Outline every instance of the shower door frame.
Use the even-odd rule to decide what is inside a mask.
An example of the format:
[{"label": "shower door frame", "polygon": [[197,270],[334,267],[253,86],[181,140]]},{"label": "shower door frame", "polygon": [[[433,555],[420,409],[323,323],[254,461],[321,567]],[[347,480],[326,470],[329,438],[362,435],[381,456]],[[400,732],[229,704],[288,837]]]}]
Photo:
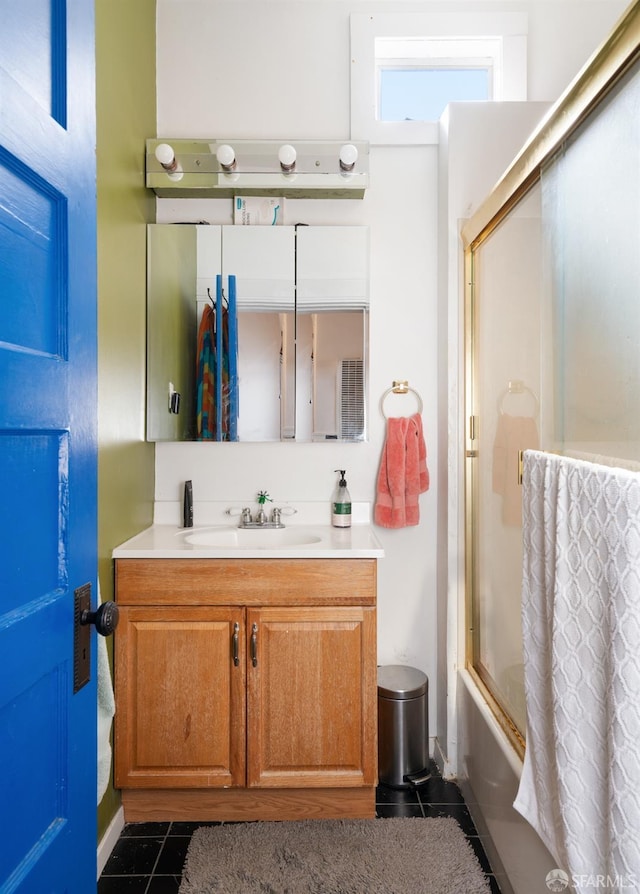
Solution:
[{"label": "shower door frame", "polygon": [[479,408],[476,385],[481,361],[478,350],[476,290],[479,249],[518,204],[540,180],[542,169],[568,138],[590,115],[624,75],[640,58],[640,0],[636,0],[625,12],[608,37],[545,117],[490,194],[461,230],[464,253],[464,338],[465,360],[464,426],[465,476],[464,494],[465,534],[465,665],[505,733],[520,757],[524,755],[524,739],[504,708],[488,677],[479,665],[479,593],[478,488]]}]

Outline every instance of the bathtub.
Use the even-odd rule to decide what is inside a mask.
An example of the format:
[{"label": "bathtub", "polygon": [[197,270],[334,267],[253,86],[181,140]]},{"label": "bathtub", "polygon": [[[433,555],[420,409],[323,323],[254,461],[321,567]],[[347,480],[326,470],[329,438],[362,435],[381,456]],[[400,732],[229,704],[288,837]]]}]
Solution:
[{"label": "bathtub", "polygon": [[549,890],[545,882],[546,874],[557,867],[555,861],[531,826],[513,808],[522,770],[522,761],[496,720],[481,691],[468,671],[458,671],[457,700],[458,730],[458,782],[503,894],[548,894]]}]

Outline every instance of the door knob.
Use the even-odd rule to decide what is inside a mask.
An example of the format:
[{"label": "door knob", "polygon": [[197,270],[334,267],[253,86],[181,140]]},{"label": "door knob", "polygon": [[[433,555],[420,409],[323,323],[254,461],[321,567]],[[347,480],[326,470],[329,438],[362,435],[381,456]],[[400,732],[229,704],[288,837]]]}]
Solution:
[{"label": "door knob", "polygon": [[101,603],[95,612],[85,609],[82,612],[80,618],[80,624],[84,626],[91,624],[95,625],[97,633],[105,637],[113,634],[117,626],[119,618],[119,610],[117,605],[111,601]]}]

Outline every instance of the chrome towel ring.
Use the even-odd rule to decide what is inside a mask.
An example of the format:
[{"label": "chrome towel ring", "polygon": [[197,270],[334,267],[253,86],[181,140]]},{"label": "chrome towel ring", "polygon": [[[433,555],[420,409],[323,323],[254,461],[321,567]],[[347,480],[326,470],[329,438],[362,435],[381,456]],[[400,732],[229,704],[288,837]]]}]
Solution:
[{"label": "chrome towel ring", "polygon": [[394,380],[392,386],[383,393],[380,399],[380,410],[381,414],[385,420],[388,418],[384,410],[384,402],[388,395],[392,393],[397,394],[406,394],[410,392],[414,394],[418,402],[418,408],[417,413],[421,414],[423,410],[423,402],[419,393],[414,389],[409,386],[408,381],[402,380]]}]

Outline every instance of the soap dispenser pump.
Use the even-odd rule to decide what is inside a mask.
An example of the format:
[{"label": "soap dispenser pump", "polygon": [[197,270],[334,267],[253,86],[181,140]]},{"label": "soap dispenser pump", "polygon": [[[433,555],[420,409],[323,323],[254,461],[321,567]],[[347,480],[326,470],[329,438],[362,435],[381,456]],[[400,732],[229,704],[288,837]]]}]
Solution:
[{"label": "soap dispenser pump", "polygon": [[334,470],[340,473],[340,478],[332,496],[332,525],[335,527],[346,528],[351,526],[351,498],[348,490],[345,476],[346,470],[338,470]]}]

